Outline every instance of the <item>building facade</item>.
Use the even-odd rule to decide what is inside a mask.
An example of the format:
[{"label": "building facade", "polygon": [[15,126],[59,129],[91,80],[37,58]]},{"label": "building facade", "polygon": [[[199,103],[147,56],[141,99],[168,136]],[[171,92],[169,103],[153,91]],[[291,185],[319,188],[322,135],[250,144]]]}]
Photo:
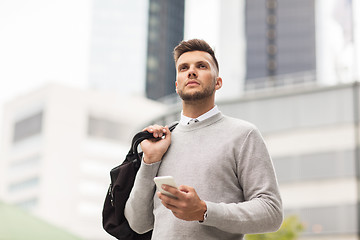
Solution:
[{"label": "building facade", "polygon": [[256,0],[254,1],[246,1],[245,14],[245,33],[247,46],[246,53],[246,80],[245,84],[248,88],[266,86],[266,80],[273,81],[273,85],[285,84],[276,80],[276,75],[281,75],[298,73],[301,76],[313,75],[313,80],[315,79],[316,63],[316,21],[315,17],[316,9],[315,0],[270,0],[262,1]]},{"label": "building facade", "polygon": [[265,88],[282,85],[291,85],[317,81],[325,85],[331,85],[350,82],[359,77],[357,67],[359,63],[357,59],[359,44],[357,38],[359,31],[356,23],[360,20],[357,16],[358,6],[357,1],[341,0],[272,0],[260,1],[245,1],[245,34],[247,47],[246,52],[246,66],[245,89],[254,89]]},{"label": "building facade", "polygon": [[163,0],[149,0],[149,13],[147,47],[146,82],[146,96],[151,99],[158,99],[175,93],[175,88],[176,74],[173,57],[173,49],[179,42],[183,40],[184,34],[184,0],[171,1]]},{"label": "building facade", "polygon": [[184,0],[171,1],[163,0],[145,0],[123,1],[104,0],[106,1],[93,0],[92,13],[91,33],[90,38],[91,44],[90,49],[89,82],[90,87],[100,90],[113,91],[122,94],[135,94],[145,96],[151,99],[157,99],[175,93],[175,69],[172,54],[173,48],[184,38]]},{"label": "building facade", "polygon": [[158,114],[162,113],[166,110],[162,104],[142,98],[133,98],[110,94],[74,89],[57,85],[47,85],[40,89],[22,96],[10,102],[5,105],[3,124],[0,169],[0,200],[26,209],[50,223],[88,240],[113,239],[102,229],[101,216],[102,207],[110,180],[109,171],[123,161],[129,149],[133,134],[143,129],[145,123]]}]

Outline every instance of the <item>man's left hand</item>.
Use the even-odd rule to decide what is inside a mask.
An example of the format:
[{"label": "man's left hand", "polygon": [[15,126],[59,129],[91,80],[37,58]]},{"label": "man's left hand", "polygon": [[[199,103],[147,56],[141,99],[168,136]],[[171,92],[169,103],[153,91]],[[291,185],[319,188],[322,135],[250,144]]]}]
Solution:
[{"label": "man's left hand", "polygon": [[159,192],[157,194],[161,201],[164,206],[173,212],[174,216],[180,219],[188,221],[204,221],[204,214],[207,210],[206,203],[200,199],[194,188],[188,186],[182,185],[177,189],[173,187],[167,185],[163,185],[162,188],[167,191],[173,194],[176,198],[169,197]]}]

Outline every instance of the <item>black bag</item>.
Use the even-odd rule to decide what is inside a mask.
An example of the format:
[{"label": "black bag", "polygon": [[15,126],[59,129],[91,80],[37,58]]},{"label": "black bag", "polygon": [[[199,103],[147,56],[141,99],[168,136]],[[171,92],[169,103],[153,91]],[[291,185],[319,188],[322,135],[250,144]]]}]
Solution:
[{"label": "black bag", "polygon": [[[151,240],[152,230],[144,234],[138,234],[131,229],[127,220],[124,215],[124,208],[133,186],[136,175],[141,163],[142,152],[139,154],[137,149],[139,144],[146,139],[154,138],[152,134],[146,131],[135,134],[133,138],[131,147],[123,163],[110,171],[111,182],[104,203],[102,215],[102,224],[106,232],[120,240]],[[170,132],[174,129],[178,123],[176,122],[169,126]]]}]

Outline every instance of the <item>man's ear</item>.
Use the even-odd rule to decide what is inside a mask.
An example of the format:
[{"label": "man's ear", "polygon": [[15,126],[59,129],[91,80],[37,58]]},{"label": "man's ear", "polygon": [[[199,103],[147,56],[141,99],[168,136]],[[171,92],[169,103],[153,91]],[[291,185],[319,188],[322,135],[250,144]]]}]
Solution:
[{"label": "man's ear", "polygon": [[177,86],[178,84],[176,80],[175,83],[176,93],[178,93],[178,89]]},{"label": "man's ear", "polygon": [[222,78],[221,77],[217,77],[216,80],[216,82],[215,89],[218,90],[222,87]]}]

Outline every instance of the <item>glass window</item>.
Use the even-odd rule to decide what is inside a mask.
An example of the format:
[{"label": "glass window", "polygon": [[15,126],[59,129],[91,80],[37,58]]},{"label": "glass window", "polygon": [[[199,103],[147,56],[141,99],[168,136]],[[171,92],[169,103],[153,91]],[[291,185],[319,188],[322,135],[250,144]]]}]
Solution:
[{"label": "glass window", "polygon": [[38,176],[21,181],[12,183],[9,186],[9,190],[10,192],[19,191],[36,187],[38,186],[40,181]]},{"label": "glass window", "polygon": [[299,217],[305,225],[305,229],[304,234],[311,235],[325,234],[342,233],[349,233],[356,232],[357,226],[357,204],[341,204],[343,205],[329,206],[321,206],[309,208],[303,208],[290,210],[285,210],[285,215],[298,215]]},{"label": "glass window", "polygon": [[314,153],[314,154],[295,156],[291,156],[280,158],[273,158],[274,165],[276,169],[279,182],[286,182],[303,181],[312,180],[327,179],[347,177],[352,177],[356,174],[354,169],[355,161],[354,151],[346,150],[347,151]]},{"label": "glass window", "polygon": [[14,143],[18,142],[34,135],[39,134],[41,133],[42,127],[43,112],[39,112],[39,113],[21,120],[15,123],[14,129],[13,140]]},{"label": "glass window", "polygon": [[89,117],[88,128],[88,132],[89,136],[108,139],[113,140],[120,140],[122,139],[121,135],[122,131],[122,124],[119,124],[121,123],[110,120],[91,116]]},{"label": "glass window", "polygon": [[14,161],[10,163],[10,170],[16,171],[21,170],[27,169],[39,166],[40,160],[40,155],[34,155],[27,158],[19,160]]},{"label": "glass window", "polygon": [[34,198],[27,199],[23,201],[17,203],[16,205],[20,207],[28,210],[29,209],[36,207],[38,204],[38,200],[39,202],[38,198],[34,197]]},{"label": "glass window", "polygon": [[157,58],[153,56],[149,56],[148,58],[147,65],[149,70],[157,70],[159,67],[159,63]]}]

